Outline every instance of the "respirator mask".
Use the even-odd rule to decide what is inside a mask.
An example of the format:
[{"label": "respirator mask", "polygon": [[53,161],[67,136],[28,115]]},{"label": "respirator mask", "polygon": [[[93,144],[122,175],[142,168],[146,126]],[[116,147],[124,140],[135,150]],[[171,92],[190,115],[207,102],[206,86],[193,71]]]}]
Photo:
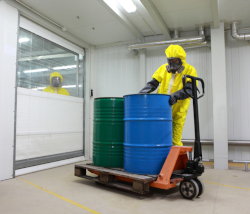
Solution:
[{"label": "respirator mask", "polygon": [[52,77],[51,82],[52,86],[55,87],[59,87],[61,83],[61,78],[59,77]]},{"label": "respirator mask", "polygon": [[170,73],[171,73],[175,74],[176,72],[181,73],[184,69],[183,65],[182,67],[182,62],[180,58],[167,58],[168,64],[166,67],[167,71]]}]

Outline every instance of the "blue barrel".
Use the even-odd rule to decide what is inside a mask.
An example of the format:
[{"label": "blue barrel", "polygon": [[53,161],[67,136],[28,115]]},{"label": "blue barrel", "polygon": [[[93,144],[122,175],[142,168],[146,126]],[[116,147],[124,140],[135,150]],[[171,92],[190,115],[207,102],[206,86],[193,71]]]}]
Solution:
[{"label": "blue barrel", "polygon": [[128,95],[124,96],[124,171],[131,173],[149,175],[154,175],[159,174],[172,145],[172,108],[169,104],[170,96],[162,94],[135,94],[133,95]]}]

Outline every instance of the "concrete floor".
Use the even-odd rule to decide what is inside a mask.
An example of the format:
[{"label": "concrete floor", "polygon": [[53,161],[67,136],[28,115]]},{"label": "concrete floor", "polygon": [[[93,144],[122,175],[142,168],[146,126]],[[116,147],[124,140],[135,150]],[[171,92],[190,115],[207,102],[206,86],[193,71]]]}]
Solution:
[{"label": "concrete floor", "polygon": [[3,214],[80,214],[90,213],[115,214],[151,214],[172,213],[177,214],[181,213],[200,214],[209,214],[213,213],[224,214],[239,213],[244,214],[250,213],[250,172],[244,172],[244,164],[238,164],[230,165],[229,170],[215,170],[211,164],[206,164],[206,169],[201,178],[204,182],[205,186],[205,192],[201,197],[191,201],[183,199],[179,192],[178,187],[167,191],[159,190],[155,190],[151,193],[145,196],[97,184],[95,182],[80,178],[74,176],[74,164],[64,166],[21,176],[0,183],[0,213]]}]

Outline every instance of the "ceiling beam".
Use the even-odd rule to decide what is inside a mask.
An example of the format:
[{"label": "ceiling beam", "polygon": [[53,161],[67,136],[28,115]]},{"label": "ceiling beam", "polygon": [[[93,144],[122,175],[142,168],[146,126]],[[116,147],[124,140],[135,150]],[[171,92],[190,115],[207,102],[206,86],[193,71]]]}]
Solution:
[{"label": "ceiling beam", "polygon": [[134,26],[120,10],[114,5],[115,6],[111,5],[110,6],[106,4],[103,0],[98,0],[98,2],[114,16],[115,16],[118,21],[130,31],[133,35],[137,37],[139,41],[144,41],[144,35]]},{"label": "ceiling beam", "polygon": [[167,26],[162,18],[160,14],[151,0],[140,0],[143,5],[146,9],[149,14],[155,23],[161,31],[166,38],[167,39],[171,39],[170,32]]},{"label": "ceiling beam", "polygon": [[211,0],[211,6],[213,17],[213,22],[215,30],[216,28],[220,28],[220,23],[219,8],[219,4],[218,0]]}]

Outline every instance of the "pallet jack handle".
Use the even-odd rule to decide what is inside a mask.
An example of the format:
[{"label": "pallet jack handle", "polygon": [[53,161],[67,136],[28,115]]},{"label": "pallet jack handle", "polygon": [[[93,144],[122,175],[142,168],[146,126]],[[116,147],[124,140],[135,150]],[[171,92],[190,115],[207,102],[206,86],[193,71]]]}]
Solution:
[{"label": "pallet jack handle", "polygon": [[[193,99],[193,104],[194,122],[195,133],[194,152],[194,160],[197,161],[201,161],[202,159],[202,152],[200,138],[199,120],[198,107],[198,99],[199,99],[204,96],[205,92],[204,90],[205,86],[203,79],[196,77],[188,75],[184,75],[182,78],[183,83],[183,87],[184,91],[187,95]],[[189,94],[186,89],[186,79],[188,78],[192,80],[192,94]],[[197,90],[196,81],[200,81],[202,85],[202,96],[201,94],[198,98],[197,95]]]}]

